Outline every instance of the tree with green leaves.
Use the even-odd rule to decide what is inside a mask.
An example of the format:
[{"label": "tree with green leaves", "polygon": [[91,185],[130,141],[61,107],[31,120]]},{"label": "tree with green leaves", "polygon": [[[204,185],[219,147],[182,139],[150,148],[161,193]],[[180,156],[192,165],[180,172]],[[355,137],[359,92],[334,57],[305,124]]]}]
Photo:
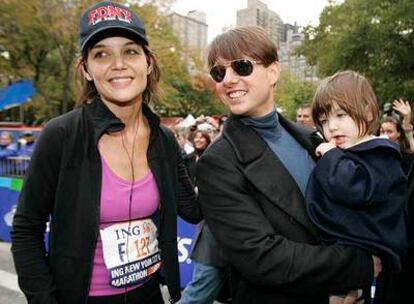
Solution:
[{"label": "tree with green leaves", "polygon": [[[74,73],[79,55],[78,50],[78,26],[80,13],[88,6],[97,1],[87,0],[50,0],[46,1],[40,0],[25,1],[13,0],[3,0],[0,10],[0,17],[2,21],[0,28],[0,53],[7,51],[9,58],[0,55],[0,63],[2,79],[17,78],[27,78],[32,79],[37,90],[32,102],[24,105],[25,116],[28,121],[45,120],[68,111],[74,106],[78,94]],[[185,115],[189,113],[197,114],[205,112],[215,111],[215,97],[208,88],[208,82],[201,82],[194,78],[198,74],[202,75],[203,71],[196,69],[195,75],[189,75],[188,64],[185,60],[189,54],[185,53],[167,21],[165,14],[168,10],[166,4],[171,5],[173,1],[169,0],[160,7],[158,1],[143,1],[139,4],[131,4],[130,8],[138,12],[146,27],[151,49],[159,61],[162,73],[161,78],[162,97],[154,101],[154,107],[159,110],[161,115]],[[200,62],[192,54],[193,62]],[[204,84],[202,89],[199,84]]]},{"label": "tree with green leaves", "polygon": [[286,117],[295,121],[296,109],[299,105],[312,102],[311,101],[316,88],[314,83],[309,82],[298,79],[288,71],[282,71],[282,72],[275,89],[275,94],[277,105],[282,111],[285,117]]},{"label": "tree with green leaves", "polygon": [[308,26],[305,30],[305,41],[299,49],[297,53],[305,55],[309,63],[317,65],[320,78],[332,74],[339,70],[351,69],[363,74],[371,80],[381,103],[391,101],[397,97],[414,100],[414,6],[412,0],[346,0],[340,5],[331,0],[320,16],[320,23],[317,27]]},{"label": "tree with green leaves", "polygon": [[[146,1],[150,3],[140,7],[139,12],[146,26],[151,48],[157,56],[161,70],[161,88],[163,93],[159,99],[154,101],[154,107],[161,115],[170,116],[185,116],[190,113],[196,116],[203,114],[209,115],[223,112],[224,108],[215,96],[212,90],[211,80],[206,76],[204,64],[198,53],[190,50],[184,50],[175,34],[165,18],[160,17],[159,5],[155,5],[154,1]],[[190,64],[195,73],[189,73]],[[165,2],[163,8],[165,11]]]},{"label": "tree with green leaves", "polygon": [[0,16],[3,21],[0,27],[0,44],[10,55],[9,59],[1,60],[5,67],[4,73],[8,74],[12,79],[21,78],[27,78],[32,79],[38,93],[33,97],[33,102],[24,106],[30,120],[45,119],[52,117],[67,111],[73,107],[75,98],[73,75],[73,68],[77,55],[77,32],[79,15],[81,10],[94,1],[74,1],[54,0],[44,1],[38,0],[28,1],[4,0],[0,9]]}]

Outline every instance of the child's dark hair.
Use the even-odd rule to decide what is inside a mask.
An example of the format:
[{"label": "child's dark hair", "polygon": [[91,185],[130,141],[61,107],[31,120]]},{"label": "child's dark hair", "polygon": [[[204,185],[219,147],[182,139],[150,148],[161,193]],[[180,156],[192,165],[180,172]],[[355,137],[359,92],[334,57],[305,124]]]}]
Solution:
[{"label": "child's dark hair", "polygon": [[358,126],[360,136],[371,134],[375,134],[379,125],[379,109],[376,97],[372,87],[367,79],[363,76],[353,71],[348,70],[338,72],[331,76],[324,79],[318,87],[313,98],[312,105],[312,113],[313,119],[318,129],[323,130],[319,120],[321,116],[328,116],[335,103],[342,109],[355,121]]}]

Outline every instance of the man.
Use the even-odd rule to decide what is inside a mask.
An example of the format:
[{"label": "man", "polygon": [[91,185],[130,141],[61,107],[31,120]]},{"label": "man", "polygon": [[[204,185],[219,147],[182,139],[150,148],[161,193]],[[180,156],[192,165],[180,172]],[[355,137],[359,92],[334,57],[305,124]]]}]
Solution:
[{"label": "man", "polygon": [[232,114],[228,119],[223,133],[205,152],[198,162],[196,175],[201,206],[207,224],[231,265],[231,282],[233,302],[237,304],[253,303],[268,304],[319,304],[328,303],[330,294],[368,286],[381,267],[378,259],[361,249],[341,246],[321,246],[318,233],[306,215],[304,193],[309,175],[315,164],[314,146],[321,140],[314,130],[299,127],[289,122],[275,111],[274,96],[274,87],[279,77],[280,69],[275,45],[263,30],[255,27],[240,27],[229,31],[215,38],[211,45],[208,60],[211,75],[216,83],[216,91]]},{"label": "man", "polygon": [[30,159],[34,150],[35,144],[35,140],[34,133],[31,131],[27,130],[22,133],[21,136],[18,141],[19,145],[18,153],[19,159],[17,164],[16,165],[16,170],[17,168],[19,174],[21,175],[25,174],[26,171],[28,167]]},{"label": "man", "polygon": [[19,140],[20,145],[18,153],[20,156],[24,156],[31,157],[32,154],[34,149],[35,143],[35,138],[33,132],[28,130],[23,132],[20,139]]},{"label": "man", "polygon": [[297,123],[310,128],[314,128],[315,126],[312,117],[311,107],[310,104],[302,104],[301,106],[300,104],[296,110],[296,121]]}]

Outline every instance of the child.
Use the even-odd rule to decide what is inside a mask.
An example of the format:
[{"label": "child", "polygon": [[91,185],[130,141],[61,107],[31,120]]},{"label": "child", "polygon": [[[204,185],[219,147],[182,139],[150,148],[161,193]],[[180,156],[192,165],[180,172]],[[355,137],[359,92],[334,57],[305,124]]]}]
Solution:
[{"label": "child", "polygon": [[[352,71],[343,71],[323,80],[317,89],[312,104],[312,114],[317,127],[323,134],[327,142],[318,146],[315,153],[321,157],[310,178],[306,193],[307,210],[310,218],[320,230],[322,238],[327,244],[339,243],[346,245],[355,245],[365,248],[381,258],[383,264],[398,270],[400,266],[400,256],[406,248],[406,228],[404,218],[404,208],[407,192],[407,181],[400,164],[400,152],[397,146],[386,138],[373,136],[378,128],[379,111],[375,95],[367,79]],[[345,301],[336,299],[337,303],[353,303],[351,298],[355,297],[356,291],[349,293]]]}]

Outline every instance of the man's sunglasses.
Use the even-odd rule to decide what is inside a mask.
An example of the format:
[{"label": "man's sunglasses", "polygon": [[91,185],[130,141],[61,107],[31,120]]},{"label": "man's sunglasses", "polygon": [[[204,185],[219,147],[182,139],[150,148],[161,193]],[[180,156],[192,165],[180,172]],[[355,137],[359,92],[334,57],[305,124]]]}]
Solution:
[{"label": "man's sunglasses", "polygon": [[246,59],[238,59],[232,61],[228,64],[224,65],[220,64],[218,64],[212,67],[210,71],[210,74],[214,81],[218,83],[222,82],[225,77],[226,73],[226,70],[227,66],[231,66],[231,67],[235,73],[236,73],[240,76],[247,76],[251,75],[253,71],[253,67],[255,64],[259,64],[259,62],[257,61]]}]

